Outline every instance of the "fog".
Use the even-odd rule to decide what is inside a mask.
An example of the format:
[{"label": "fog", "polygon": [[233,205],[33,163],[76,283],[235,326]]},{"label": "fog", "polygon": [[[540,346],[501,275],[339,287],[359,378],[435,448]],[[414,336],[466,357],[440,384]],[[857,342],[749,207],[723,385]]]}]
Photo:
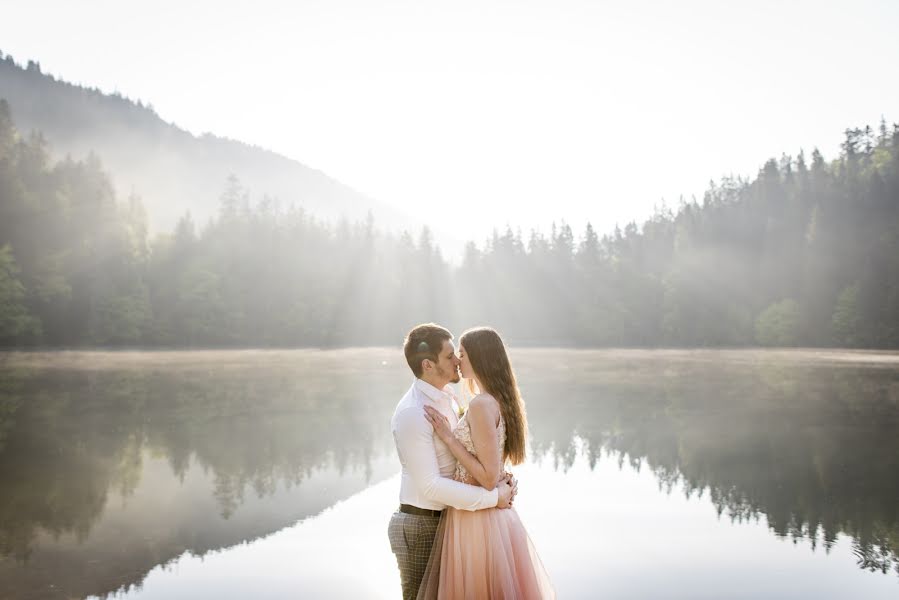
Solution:
[{"label": "fog", "polygon": [[393,234],[370,213],[363,219],[330,221],[302,207],[280,203],[251,189],[234,175],[221,184],[215,215],[202,222],[186,211],[170,232],[150,233],[146,208],[140,198],[118,196],[100,155],[54,160],[44,138],[19,134],[10,106],[0,106],[3,200],[0,217],[0,286],[6,299],[0,319],[0,338],[6,346],[233,347],[292,347],[393,345],[417,322],[437,321],[457,330],[490,323],[514,344],[565,346],[795,346],[899,348],[899,124],[847,129],[839,156],[827,158],[817,151],[767,160],[753,179],[724,179],[711,185],[701,200],[660,207],[648,221],[604,232],[552,222],[545,231],[498,230],[486,241],[469,241],[459,262],[449,262],[429,228]]},{"label": "fog", "polygon": [[[0,345],[7,347],[328,347],[393,345],[417,322],[439,321],[456,331],[489,323],[516,345],[579,347],[672,347],[817,346],[899,348],[899,126],[883,118],[878,124],[851,123],[831,136],[840,151],[828,157],[816,148],[772,149],[776,158],[758,157],[759,170],[750,177],[713,177],[703,196],[658,203],[649,218],[606,229],[554,220],[526,230],[495,223],[492,234],[479,238],[480,222],[459,239],[439,228],[460,206],[422,196],[429,218],[423,222],[369,198],[315,170],[268,151],[210,135],[198,137],[165,122],[141,102],[66,83],[42,72],[36,61],[21,65],[7,55],[0,62]],[[508,215],[511,223],[528,210],[525,200]]]},{"label": "fog", "polygon": [[[387,417],[412,377],[397,348],[182,352],[6,352],[0,367],[0,576],[3,598],[69,598],[139,591],[159,564],[185,596],[211,596],[210,583],[186,576],[177,560],[243,551],[237,574],[268,590],[266,598],[291,596],[278,585],[309,586],[309,552],[267,552],[245,545],[326,513],[349,498],[365,499],[366,492],[399,470]],[[899,573],[895,415],[898,354],[849,351],[741,350],[725,351],[557,350],[510,348],[527,407],[530,429],[528,464],[516,467],[522,490],[520,503],[530,531],[544,531],[538,546],[556,575],[559,587],[575,597],[592,597],[597,583],[635,589],[628,566],[646,555],[646,548],[677,544],[681,560],[658,561],[652,586],[668,586],[675,572],[716,598],[746,591],[731,579],[710,576],[733,564],[726,542],[695,522],[690,511],[674,513],[668,500],[685,497],[707,514],[714,530],[725,536],[734,523],[756,524],[762,536],[744,541],[742,551],[753,556],[752,586],[802,585],[808,591],[839,570],[846,585],[868,597],[892,597]],[[391,480],[387,505],[365,505],[364,523],[376,523],[375,532],[356,541],[372,547],[366,560],[383,562],[390,569],[367,584],[381,586],[396,578],[383,530],[399,483]],[[610,530],[621,490],[608,487],[632,470],[650,474],[644,494],[631,499],[629,521]],[[314,552],[328,556],[326,576],[346,577],[345,547],[318,540]],[[799,568],[807,556],[829,555],[813,574]],[[329,539],[348,535],[342,519],[321,534]],[[790,556],[777,554],[776,538],[798,544]],[[545,508],[565,500],[567,518]],[[658,587],[639,594],[646,597],[665,596]],[[571,553],[571,546],[588,542],[588,551]],[[685,522],[696,541],[683,543]],[[611,481],[608,469],[623,475]]]}]

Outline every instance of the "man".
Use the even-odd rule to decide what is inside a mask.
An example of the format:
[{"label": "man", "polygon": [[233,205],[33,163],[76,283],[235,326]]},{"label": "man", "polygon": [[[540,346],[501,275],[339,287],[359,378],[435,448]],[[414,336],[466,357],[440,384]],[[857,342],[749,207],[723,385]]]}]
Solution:
[{"label": "man", "polygon": [[502,479],[493,490],[461,483],[451,479],[457,463],[451,452],[435,434],[425,415],[424,406],[429,404],[445,415],[454,427],[459,418],[454,396],[448,384],[460,382],[459,359],[456,355],[451,332],[433,323],[416,326],[407,335],[404,345],[406,359],[416,379],[397,406],[391,422],[391,426],[402,469],[399,510],[392,516],[388,530],[392,550],[396,556],[400,572],[404,600],[415,599],[426,568],[442,510],[448,506],[471,511],[489,508],[508,508],[516,491],[515,479]]}]

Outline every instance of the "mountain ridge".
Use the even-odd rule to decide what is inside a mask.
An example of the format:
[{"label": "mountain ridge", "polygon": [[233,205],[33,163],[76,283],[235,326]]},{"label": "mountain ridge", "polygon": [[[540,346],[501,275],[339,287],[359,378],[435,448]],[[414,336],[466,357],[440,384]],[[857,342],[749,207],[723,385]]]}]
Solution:
[{"label": "mountain ridge", "polygon": [[181,216],[188,212],[201,222],[217,213],[220,196],[230,175],[235,175],[254,197],[267,196],[287,205],[298,205],[322,220],[331,221],[343,218],[353,221],[365,220],[369,212],[381,226],[390,229],[417,229],[423,225],[390,205],[370,197],[321,171],[267,148],[207,132],[196,135],[161,117],[149,103],[67,81],[41,71],[39,62],[29,61],[23,68],[11,56],[0,53],[0,96],[6,99],[22,132],[39,132],[49,142],[51,154],[57,159],[67,156],[82,157],[92,152],[100,156],[120,196],[137,195],[145,203],[153,231],[171,231]]}]

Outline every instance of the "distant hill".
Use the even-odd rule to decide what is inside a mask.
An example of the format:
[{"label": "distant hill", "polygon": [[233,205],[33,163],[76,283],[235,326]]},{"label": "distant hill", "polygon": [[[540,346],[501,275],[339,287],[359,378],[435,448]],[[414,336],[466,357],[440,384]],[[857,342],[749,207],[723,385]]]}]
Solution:
[{"label": "distant hill", "polygon": [[377,223],[391,229],[419,229],[421,225],[389,206],[366,196],[319,171],[268,150],[208,134],[197,137],[160,118],[150,106],[121,96],[67,83],[41,71],[39,64],[31,61],[24,67],[0,52],[0,97],[8,101],[19,130],[26,134],[31,131],[40,131],[50,143],[51,154],[60,159],[67,154],[79,159],[92,151],[99,155],[122,199],[134,192],[146,206],[152,230],[170,231],[185,212],[190,211],[197,222],[202,223],[215,213],[228,176],[234,173],[256,200],[267,194],[285,205],[297,204],[320,219],[331,220],[344,216],[351,220],[363,220],[370,210]]}]

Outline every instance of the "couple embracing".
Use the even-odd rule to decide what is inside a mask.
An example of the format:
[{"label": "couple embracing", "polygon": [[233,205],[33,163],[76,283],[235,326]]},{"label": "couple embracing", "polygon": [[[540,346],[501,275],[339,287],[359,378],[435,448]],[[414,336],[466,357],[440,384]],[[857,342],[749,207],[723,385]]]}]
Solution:
[{"label": "couple embracing", "polygon": [[[397,405],[391,425],[402,468],[399,510],[391,518],[388,530],[391,547],[399,566],[404,599],[533,599],[555,598],[549,579],[512,503],[518,487],[514,478],[504,470],[504,464],[520,465],[525,456],[527,430],[526,413],[502,338],[491,328],[477,328],[465,332],[460,339],[457,354],[450,331],[433,323],[415,326],[406,337],[403,352],[416,380]],[[463,378],[474,397],[462,415],[450,385]]]}]

